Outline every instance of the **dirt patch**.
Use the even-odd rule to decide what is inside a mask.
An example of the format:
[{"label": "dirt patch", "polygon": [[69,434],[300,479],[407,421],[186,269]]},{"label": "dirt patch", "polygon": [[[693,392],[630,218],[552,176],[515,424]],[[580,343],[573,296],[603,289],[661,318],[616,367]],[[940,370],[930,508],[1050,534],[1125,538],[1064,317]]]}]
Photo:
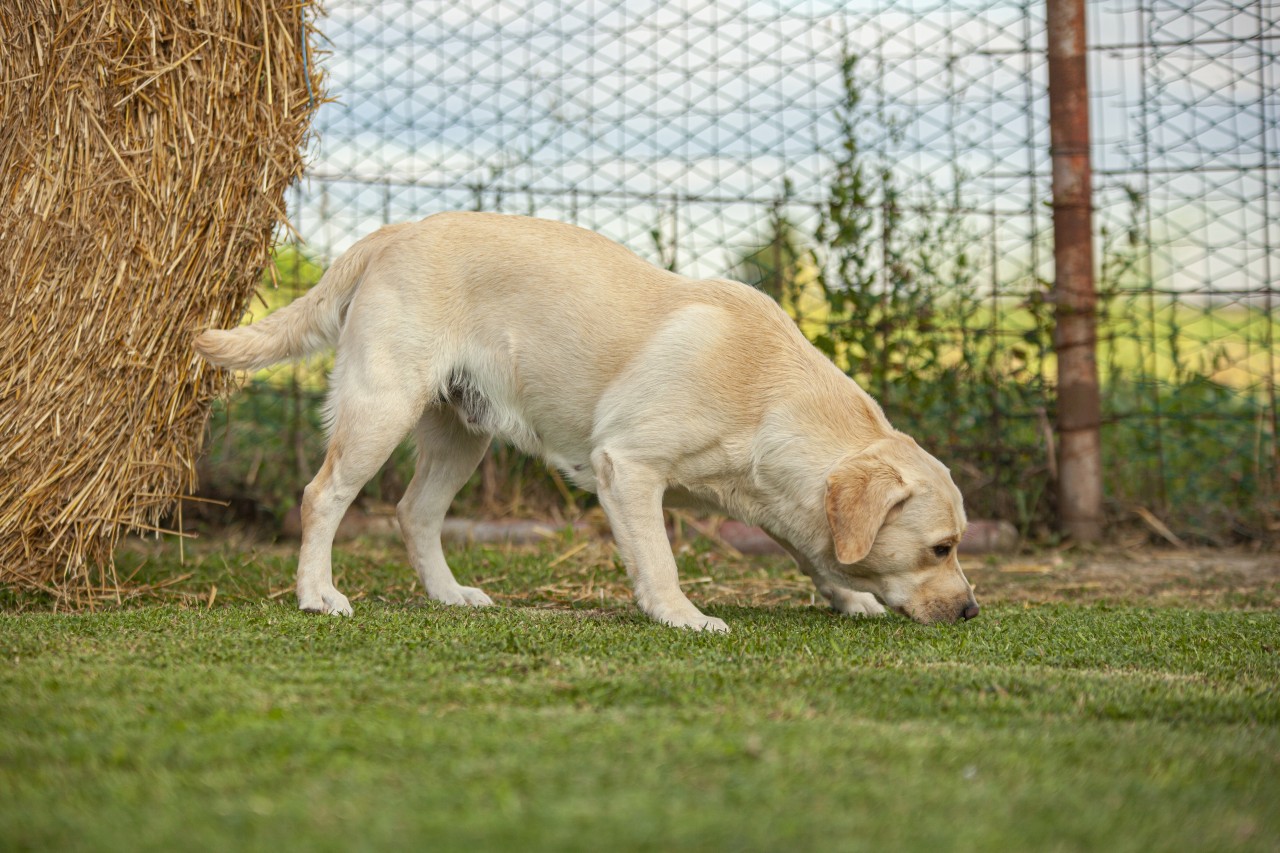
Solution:
[{"label": "dirt patch", "polygon": [[[1224,550],[1185,550],[1115,547],[1087,552],[1070,549],[1031,551],[1015,556],[968,557],[961,561],[982,605],[1067,602],[1210,608],[1280,609],[1280,554]],[[577,536],[563,531],[535,545],[453,544],[447,550],[460,555],[452,562],[465,573],[465,582],[485,589],[494,599],[511,604],[551,609],[614,608],[630,605],[634,598],[612,541],[595,536]],[[187,568],[174,563],[174,544],[134,539],[125,550],[136,561],[165,567],[137,579],[146,583],[144,596],[189,598],[205,607],[212,583],[219,585],[221,597],[292,596],[289,562],[297,556],[296,542],[265,542],[246,532],[226,528],[187,543]],[[679,538],[674,542],[683,590],[698,604],[753,606],[803,606],[822,603],[811,581],[785,556],[745,556],[727,541]],[[370,536],[339,544],[334,551],[342,557],[344,591],[354,600],[368,599],[396,603],[422,602],[422,595],[398,538]],[[253,566],[268,557],[285,561],[276,577],[263,578]],[[528,566],[531,558],[534,569],[512,568],[518,554]]]},{"label": "dirt patch", "polygon": [[[1255,609],[1280,608],[1280,556],[1217,550],[1184,551],[1115,549],[1087,553],[1044,551],[1021,556],[966,560],[966,572],[983,604],[1078,602],[1217,608],[1240,607]],[[821,604],[812,582],[786,558],[739,556],[715,550],[696,554],[684,552],[680,585],[696,603],[754,606]],[[513,590],[503,598],[578,606],[591,602],[604,605],[631,600],[630,588],[621,570],[613,570],[614,552],[610,542],[579,543],[547,559],[561,560],[555,581],[527,590]]]},{"label": "dirt patch", "polygon": [[1090,553],[1051,553],[971,564],[965,568],[980,600],[994,603],[1067,601],[1143,603],[1158,606],[1250,607],[1265,608],[1280,607],[1280,556],[1273,554],[1254,554],[1223,550],[1165,550],[1146,549],[1105,551]]}]

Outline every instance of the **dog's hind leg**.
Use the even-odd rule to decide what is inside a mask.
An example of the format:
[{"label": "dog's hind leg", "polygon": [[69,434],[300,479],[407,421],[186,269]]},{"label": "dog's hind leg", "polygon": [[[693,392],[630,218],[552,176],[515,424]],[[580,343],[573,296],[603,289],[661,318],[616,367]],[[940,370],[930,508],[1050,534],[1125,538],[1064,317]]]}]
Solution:
[{"label": "dog's hind leg", "polygon": [[441,545],[440,534],[444,518],[455,494],[466,482],[479,463],[490,442],[490,435],[473,433],[464,427],[453,410],[442,406],[428,408],[416,427],[417,459],[414,476],[397,508],[397,516],[412,565],[429,598],[448,604],[481,606],[493,604],[491,600],[481,589],[460,586],[446,562]]},{"label": "dog's hind leg", "polygon": [[400,388],[356,388],[346,383],[334,397],[335,418],[325,461],[316,476],[304,490],[302,509],[303,534],[297,574],[297,594],[300,610],[351,616],[352,610],[348,599],[333,586],[331,556],[333,537],[347,509],[365,483],[375,474],[420,415],[421,405],[415,402],[416,396]]}]

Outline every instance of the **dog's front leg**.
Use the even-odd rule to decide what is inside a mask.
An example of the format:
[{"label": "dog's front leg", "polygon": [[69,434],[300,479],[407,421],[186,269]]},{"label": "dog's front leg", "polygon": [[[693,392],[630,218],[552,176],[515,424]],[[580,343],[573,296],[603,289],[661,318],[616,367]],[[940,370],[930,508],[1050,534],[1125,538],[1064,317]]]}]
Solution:
[{"label": "dog's front leg", "polygon": [[858,616],[877,616],[886,614],[886,609],[872,594],[854,590],[820,569],[801,552],[785,540],[771,533],[773,537],[793,558],[801,570],[812,579],[819,592],[827,599],[833,609],[842,614]]},{"label": "dog's front leg", "polygon": [[614,536],[633,586],[639,608],[654,620],[671,626],[721,632],[730,630],[724,621],[704,614],[687,598],[679,586],[677,566],[666,536],[662,513],[662,499],[666,484],[652,470],[619,454],[600,449],[591,455],[601,503],[609,519]]},{"label": "dog's front leg", "polygon": [[831,587],[821,590],[828,599],[833,609],[842,614],[858,616],[878,616],[886,614],[886,609],[872,594],[841,587]]}]

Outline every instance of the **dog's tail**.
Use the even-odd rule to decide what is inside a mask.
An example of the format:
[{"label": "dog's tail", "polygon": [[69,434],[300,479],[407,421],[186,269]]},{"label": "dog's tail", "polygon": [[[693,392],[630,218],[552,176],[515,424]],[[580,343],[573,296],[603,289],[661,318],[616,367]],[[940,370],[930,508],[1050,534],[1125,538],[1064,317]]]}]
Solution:
[{"label": "dog's tail", "polygon": [[230,330],[207,329],[195,338],[194,349],[211,363],[235,369],[254,370],[284,361],[299,359],[336,343],[347,310],[374,254],[385,245],[392,232],[403,226],[392,226],[373,233],[360,240],[336,261],[309,292],[259,321]]}]

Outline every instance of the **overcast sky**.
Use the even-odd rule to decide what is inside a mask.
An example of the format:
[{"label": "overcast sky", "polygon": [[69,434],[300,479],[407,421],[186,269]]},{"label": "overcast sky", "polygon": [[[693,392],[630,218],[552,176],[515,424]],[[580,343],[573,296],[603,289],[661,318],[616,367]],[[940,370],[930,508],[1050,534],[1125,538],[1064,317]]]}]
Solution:
[{"label": "overcast sky", "polygon": [[[841,58],[847,50],[859,56],[859,144],[894,171],[910,200],[933,204],[958,192],[961,205],[979,212],[972,227],[1020,265],[1013,245],[1047,228],[1048,142],[1043,23],[1039,8],[993,2],[872,3],[618,0],[473,2],[332,0],[318,28],[329,37],[330,94],[340,99],[319,111],[311,174],[292,205],[294,222],[322,254],[340,250],[379,222],[480,205],[575,220],[650,253],[655,227],[678,247],[683,272],[718,275],[755,239],[786,178],[796,200],[791,217],[802,221],[827,192],[833,160],[840,152]],[[1277,244],[1277,23],[1251,6],[1193,2],[1191,10],[1148,1],[1145,13],[1117,0],[1090,3],[1093,124],[1101,224],[1127,218],[1126,186],[1145,193],[1183,289],[1229,278],[1246,289],[1264,275],[1265,257]]]}]

